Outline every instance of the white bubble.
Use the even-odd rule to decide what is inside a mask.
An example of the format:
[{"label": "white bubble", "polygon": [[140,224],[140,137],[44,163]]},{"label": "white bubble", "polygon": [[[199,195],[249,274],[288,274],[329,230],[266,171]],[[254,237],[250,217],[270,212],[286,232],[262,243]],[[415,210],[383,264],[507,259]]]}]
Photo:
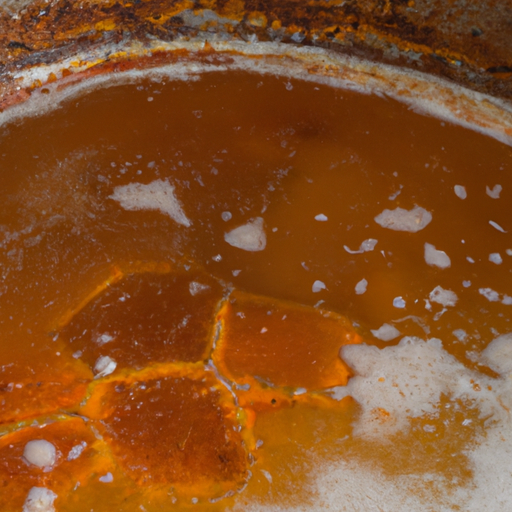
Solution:
[{"label": "white bubble", "polygon": [[319,280],[317,280],[313,283],[312,287],[312,291],[313,293],[317,293],[321,291],[322,290],[327,289],[325,283]]},{"label": "white bubble", "polygon": [[416,205],[412,210],[406,210],[399,207],[393,210],[386,209],[374,219],[378,224],[385,228],[397,231],[417,232],[425,228],[432,221],[432,214],[423,208]]},{"label": "white bubble", "polygon": [[54,466],[56,459],[56,450],[53,444],[45,440],[33,440],[28,442],[25,446],[23,454],[24,459],[30,464],[34,465],[41,468],[50,467]]},{"label": "white bubble", "polygon": [[249,252],[263,251],[266,246],[266,237],[263,218],[257,217],[225,234],[224,238],[227,243],[232,246]]},{"label": "white bubble", "polygon": [[55,493],[48,489],[43,487],[32,487],[30,490],[24,503],[22,512],[56,512],[53,503],[57,496]]},{"label": "white bubble", "polygon": [[424,245],[424,257],[427,264],[432,266],[436,266],[443,269],[451,266],[451,261],[448,255],[444,251],[438,250],[432,244],[426,243]]},{"label": "white bubble", "polygon": [[463,200],[466,199],[467,195],[466,188],[463,186],[459,185],[455,185],[454,187],[454,191],[457,196],[458,197]]}]

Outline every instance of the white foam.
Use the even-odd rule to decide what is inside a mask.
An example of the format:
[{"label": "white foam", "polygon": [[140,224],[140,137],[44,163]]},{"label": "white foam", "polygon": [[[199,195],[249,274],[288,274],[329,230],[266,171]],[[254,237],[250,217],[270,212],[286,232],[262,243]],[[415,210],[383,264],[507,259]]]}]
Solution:
[{"label": "white foam", "polygon": [[370,330],[373,336],[383,341],[390,341],[396,338],[401,334],[400,331],[390,324],[384,323],[380,328],[375,330]]},{"label": "white foam", "polygon": [[355,293],[359,295],[363,294],[365,293],[367,289],[368,281],[364,278],[358,282],[355,287]]},{"label": "white foam", "polygon": [[265,250],[266,244],[266,236],[263,218],[259,217],[256,217],[245,224],[236,228],[229,232],[224,234],[224,238],[227,243],[232,246],[246,251],[253,252]]},{"label": "white foam", "polygon": [[440,286],[436,286],[432,291],[429,296],[430,301],[438,303],[444,306],[455,306],[458,300],[456,293],[450,290],[446,290]]},{"label": "white foam", "polygon": [[40,487],[32,487],[29,492],[23,506],[23,512],[56,512],[53,503],[57,496],[54,492],[46,488]]},{"label": "white foam", "polygon": [[424,245],[424,257],[427,264],[433,266],[443,269],[447,268],[451,266],[451,261],[448,255],[443,251],[437,250],[435,246],[426,242]]},{"label": "white foam", "polygon": [[113,359],[108,356],[100,356],[97,360],[94,367],[95,379],[101,378],[105,376],[109,375],[115,371],[117,364]]},{"label": "white foam", "polygon": [[496,372],[502,375],[507,375],[512,373],[512,333],[508,333],[500,336],[493,340],[482,353],[481,361]]},{"label": "white foam", "polygon": [[121,207],[127,210],[133,211],[142,210],[157,210],[167,215],[178,223],[187,227],[191,226],[191,222],[186,216],[180,204],[174,194],[174,187],[166,180],[156,180],[148,184],[133,183],[123,186],[116,187],[110,198],[120,203]]},{"label": "white foam", "polygon": [[374,239],[365,239],[361,244],[358,250],[351,250],[348,246],[344,245],[344,250],[349,253],[352,254],[361,254],[361,253],[373,251],[378,242],[378,240]]},{"label": "white foam", "polygon": [[460,185],[455,185],[454,187],[454,191],[457,196],[458,197],[463,200],[467,198],[467,192],[465,187]]},{"label": "white foam", "polygon": [[397,231],[413,232],[417,232],[425,228],[432,221],[432,214],[423,208],[416,205],[413,209],[409,210],[403,209],[399,207],[393,210],[386,209],[380,214],[376,216],[374,220],[380,225],[385,228]]},{"label": "white foam", "polygon": [[498,253],[491,253],[489,256],[489,261],[490,261],[498,265],[501,264],[502,264],[503,261],[501,255]]},{"label": "white foam", "polygon": [[324,282],[323,282],[319,280],[315,280],[312,286],[312,291],[313,293],[317,293],[324,289],[326,290],[327,288]]},{"label": "white foam", "polygon": [[30,464],[34,465],[40,468],[49,468],[53,467],[56,461],[56,449],[53,444],[45,440],[39,439],[41,440],[33,440],[28,442],[25,446],[23,454],[24,459]]},{"label": "white foam", "polygon": [[498,199],[502,190],[502,186],[500,184],[496,184],[492,189],[490,187],[486,186],[486,192],[488,196],[494,199]]},{"label": "white foam", "polygon": [[194,281],[193,281],[189,283],[189,293],[193,296],[195,296],[204,292],[210,289],[211,288],[207,285]]}]

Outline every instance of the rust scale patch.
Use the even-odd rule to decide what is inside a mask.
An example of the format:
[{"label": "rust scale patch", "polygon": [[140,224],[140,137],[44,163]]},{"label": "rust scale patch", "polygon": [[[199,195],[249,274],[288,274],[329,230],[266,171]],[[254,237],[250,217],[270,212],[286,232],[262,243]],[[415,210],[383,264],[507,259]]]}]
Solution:
[{"label": "rust scale patch", "polygon": [[232,2],[151,0],[143,2],[72,2],[62,0],[50,4],[35,1],[16,13],[5,11],[0,14],[0,60],[2,64],[2,94],[15,94],[9,103],[4,101],[2,108],[24,99],[22,92],[14,93],[15,85],[10,74],[36,65],[57,63],[67,55],[103,46],[130,41],[146,45],[155,38],[164,42],[187,40],[206,40],[210,37],[221,37],[224,41],[255,42],[281,42],[293,45],[319,46],[337,52],[404,66],[447,77],[464,86],[504,98],[512,97],[511,47],[512,31],[503,21],[507,6],[490,0],[469,11],[460,1],[448,7],[443,2],[396,2],[369,0],[354,0],[346,2],[316,1],[298,3],[290,0],[265,2],[249,1]]}]

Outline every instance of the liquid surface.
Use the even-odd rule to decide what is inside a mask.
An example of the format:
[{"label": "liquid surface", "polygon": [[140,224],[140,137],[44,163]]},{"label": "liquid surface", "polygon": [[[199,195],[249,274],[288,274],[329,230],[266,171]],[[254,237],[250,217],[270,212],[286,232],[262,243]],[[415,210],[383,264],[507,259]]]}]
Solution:
[{"label": "liquid surface", "polygon": [[[498,409],[509,407],[498,392],[510,381],[494,355],[482,353],[492,340],[512,331],[512,222],[507,206],[512,200],[512,149],[489,138],[415,114],[395,102],[315,85],[242,73],[204,75],[198,82],[150,81],[98,90],[71,100],[52,113],[3,127],[0,136],[0,434],[0,496],[9,511],[30,510],[27,496],[34,487],[51,490],[45,511],[167,510],[188,508],[215,510],[259,508],[356,510],[373,492],[382,510],[454,510],[467,499],[458,490],[480,489],[479,472],[488,459],[475,454],[493,428],[506,426]],[[24,445],[35,438],[47,440],[58,449],[55,466],[37,468],[23,457]],[[507,510],[507,493],[494,503],[489,510]],[[414,490],[404,496],[397,489],[405,477]]]}]

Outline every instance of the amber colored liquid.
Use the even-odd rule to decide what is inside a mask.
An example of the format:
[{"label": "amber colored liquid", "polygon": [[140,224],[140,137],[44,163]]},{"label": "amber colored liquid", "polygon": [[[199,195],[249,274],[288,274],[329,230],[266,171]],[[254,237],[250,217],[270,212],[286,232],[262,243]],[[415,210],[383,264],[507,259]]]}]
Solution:
[{"label": "amber colored liquid", "polygon": [[[332,401],[323,389],[345,383],[349,371],[337,357],[340,345],[360,341],[384,347],[369,331],[391,322],[405,335],[442,338],[444,348],[472,368],[471,351],[480,351],[497,335],[511,331],[511,305],[488,301],[478,290],[485,287],[512,296],[512,239],[488,221],[512,232],[512,149],[489,138],[411,112],[396,102],[316,85],[242,73],[204,75],[198,82],[149,81],[99,90],[69,101],[53,112],[0,128],[0,432],[0,498],[19,511],[31,486],[55,487],[58,511],[165,510],[187,506],[218,511],[234,505],[249,507],[253,501],[287,507],[318,502],[306,485],[316,464],[347,456],[371,462],[388,474],[433,472],[470,477],[463,449],[483,427],[478,418],[462,433],[445,426],[458,420],[465,403],[433,420],[436,435],[418,428],[397,436],[393,444],[374,445],[351,436],[351,423],[357,415],[357,403]],[[183,227],[159,211],[126,211],[110,197],[117,186],[167,179],[192,225]],[[32,438],[48,438],[63,452],[82,440],[95,449],[67,466],[66,477],[32,468],[20,462],[25,441]],[[412,208],[418,204],[433,214],[433,221],[419,233],[397,232],[380,227],[373,218],[387,208]],[[122,334],[106,348],[126,381],[117,387],[92,380],[94,363],[105,350],[83,332],[109,333],[115,327]],[[276,313],[302,319],[304,326],[291,331],[295,339],[261,345],[260,359],[251,338],[278,320],[263,321],[268,300]],[[225,243],[224,234],[256,217],[263,217],[268,244],[263,251],[247,252]],[[324,366],[317,373],[316,360],[302,344],[325,328],[316,324],[319,309],[340,319],[333,332],[345,328],[347,339],[335,346],[311,343]],[[205,430],[196,434],[185,421],[167,428],[158,411],[185,408],[183,396],[201,396],[201,413],[181,415]],[[425,300],[437,285],[457,293],[456,307],[426,306]],[[426,241],[451,256],[451,268],[441,269],[427,265],[423,255]],[[191,298],[186,278],[188,267],[209,290],[198,308]],[[140,298],[132,310],[116,309],[115,318],[107,311],[117,308],[123,293]],[[235,314],[257,309],[257,322],[245,330]],[[128,401],[135,400],[146,415],[123,417]],[[351,255],[366,238],[379,240],[373,251]],[[201,444],[229,439],[224,447],[205,453]],[[235,403],[221,380],[240,386]],[[164,449],[179,461],[166,471]],[[220,369],[219,384],[210,384],[212,364]],[[285,359],[294,344],[301,347],[294,363]],[[485,193],[497,183],[503,187],[499,199]],[[364,278],[368,283],[366,292],[356,295],[355,285]],[[137,458],[146,451],[151,460],[143,471]],[[49,419],[63,421],[35,430],[31,422],[51,423]],[[458,198],[453,186],[465,186],[467,199]],[[489,261],[489,253],[500,253],[502,264]],[[159,289],[169,298],[165,306],[159,305]],[[392,305],[397,296],[405,300],[405,309]],[[193,487],[193,473],[207,467]],[[114,476],[111,483],[97,479],[108,472]],[[313,292],[314,281],[325,283],[325,289]],[[175,352],[163,356],[168,339]],[[88,423],[67,417],[78,412]]]}]

